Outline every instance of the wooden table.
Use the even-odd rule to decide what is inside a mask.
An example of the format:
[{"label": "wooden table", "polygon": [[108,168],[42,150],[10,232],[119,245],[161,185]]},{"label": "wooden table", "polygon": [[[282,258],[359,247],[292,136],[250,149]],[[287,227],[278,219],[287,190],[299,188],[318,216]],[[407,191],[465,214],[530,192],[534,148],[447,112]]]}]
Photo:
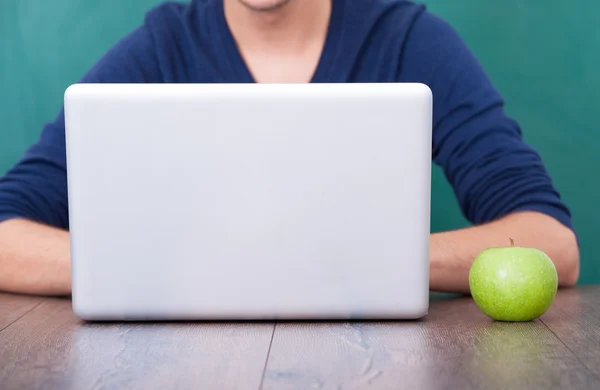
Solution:
[{"label": "wooden table", "polygon": [[551,309],[539,320],[528,323],[496,323],[485,317],[468,297],[432,296],[430,314],[423,320],[415,322],[346,322],[162,323],[86,324],[73,317],[70,300],[52,299],[0,294],[0,389],[334,389],[575,389],[600,389],[600,285],[560,291]]}]

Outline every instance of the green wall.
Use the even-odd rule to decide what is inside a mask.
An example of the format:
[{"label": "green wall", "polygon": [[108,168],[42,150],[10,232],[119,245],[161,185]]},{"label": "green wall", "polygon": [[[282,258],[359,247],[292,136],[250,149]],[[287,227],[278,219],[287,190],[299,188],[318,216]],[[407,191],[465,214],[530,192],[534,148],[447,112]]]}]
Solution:
[{"label": "green wall", "polygon": [[[600,235],[600,208],[597,204],[600,200],[600,184],[596,179],[596,169],[600,167],[600,157],[596,151],[600,145],[600,3],[594,0],[581,0],[576,3],[559,0],[487,0],[463,0],[459,1],[429,0],[428,4],[431,11],[442,16],[458,30],[481,61],[507,102],[507,110],[522,126],[526,140],[540,152],[558,189],[572,211],[575,225],[581,240],[582,266],[580,284],[600,283],[600,264],[593,249],[593,242]],[[432,196],[433,229],[442,230],[461,226],[463,222],[452,199],[452,192],[439,171],[435,171]]]},{"label": "green wall", "polygon": [[[490,1],[470,0],[455,1],[433,0],[426,2],[431,10],[448,20],[461,34],[477,55],[507,101],[507,110],[521,123],[527,140],[539,150],[566,202],[571,206],[582,247],[582,266],[581,283],[600,283],[600,265],[593,256],[593,241],[600,232],[600,218],[593,200],[600,200],[600,185],[595,179],[595,167],[600,166],[595,142],[600,140],[600,3],[593,0],[580,0],[576,6],[561,0],[494,0]],[[35,0],[0,0],[0,173],[9,168],[38,136],[44,122],[54,119],[61,105],[64,89],[79,78],[101,55],[121,37],[142,22],[144,12],[160,0],[97,1],[81,0],[58,0],[51,2]],[[466,226],[451,190],[437,167],[434,171],[432,202],[432,230],[437,231]]]}]

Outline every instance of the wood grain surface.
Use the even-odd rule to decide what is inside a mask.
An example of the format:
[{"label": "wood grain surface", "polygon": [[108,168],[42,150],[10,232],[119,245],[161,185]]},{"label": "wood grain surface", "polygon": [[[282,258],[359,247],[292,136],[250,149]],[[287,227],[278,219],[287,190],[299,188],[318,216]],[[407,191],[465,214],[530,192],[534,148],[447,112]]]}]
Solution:
[{"label": "wood grain surface", "polygon": [[0,332],[30,311],[42,302],[43,298],[0,293]]},{"label": "wood grain surface", "polygon": [[391,322],[349,322],[207,323],[121,323],[93,324],[83,323],[74,317],[69,300],[39,298],[0,294],[0,389],[334,389],[600,389],[600,285],[560,291],[552,307],[541,319],[526,323],[496,323],[483,315],[470,298],[433,295],[429,315],[421,321]]},{"label": "wood grain surface", "polygon": [[[429,315],[423,321],[400,323],[376,322],[354,323],[277,323],[264,380],[264,389],[469,389],[600,389],[600,383],[591,370],[541,320],[525,323],[503,323],[493,322],[482,314],[469,297],[432,301]],[[588,315],[569,313],[580,320],[577,331],[583,339],[598,332],[598,324]],[[578,293],[570,291],[560,297],[558,304],[566,303]],[[557,322],[568,328],[569,318],[565,314]],[[555,307],[553,313],[560,311],[561,307]],[[583,331],[592,327],[596,330]]]},{"label": "wood grain surface", "polygon": [[239,323],[205,323],[201,325],[189,323],[172,323],[84,324],[74,317],[69,300],[48,299],[0,333],[0,389],[201,389],[257,389],[260,384],[273,331],[273,324]]},{"label": "wood grain surface", "polygon": [[548,312],[542,317],[542,321],[562,342],[570,351],[578,357],[579,361],[589,369],[596,377],[600,379],[600,288],[593,286],[587,286],[563,291],[559,294]]}]

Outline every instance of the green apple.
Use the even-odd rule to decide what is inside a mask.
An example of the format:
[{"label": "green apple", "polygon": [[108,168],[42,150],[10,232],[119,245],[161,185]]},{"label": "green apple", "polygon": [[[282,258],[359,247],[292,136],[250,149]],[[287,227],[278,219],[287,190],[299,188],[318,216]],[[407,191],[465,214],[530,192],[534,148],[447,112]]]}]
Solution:
[{"label": "green apple", "polygon": [[489,317],[498,321],[530,321],[539,317],[547,311],[556,296],[558,285],[557,271],[551,259],[542,251],[536,248],[518,247],[514,245],[514,241],[510,239],[511,246],[490,248],[483,251],[475,258],[469,273],[469,282],[471,294],[478,307]]}]

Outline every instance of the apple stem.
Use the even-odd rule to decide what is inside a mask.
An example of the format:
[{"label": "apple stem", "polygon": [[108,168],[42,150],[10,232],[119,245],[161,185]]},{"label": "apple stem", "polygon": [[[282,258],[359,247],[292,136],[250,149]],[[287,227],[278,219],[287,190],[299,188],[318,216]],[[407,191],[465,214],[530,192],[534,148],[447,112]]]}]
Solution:
[{"label": "apple stem", "polygon": [[512,247],[514,247],[514,240],[511,238],[509,238],[511,246]]}]

